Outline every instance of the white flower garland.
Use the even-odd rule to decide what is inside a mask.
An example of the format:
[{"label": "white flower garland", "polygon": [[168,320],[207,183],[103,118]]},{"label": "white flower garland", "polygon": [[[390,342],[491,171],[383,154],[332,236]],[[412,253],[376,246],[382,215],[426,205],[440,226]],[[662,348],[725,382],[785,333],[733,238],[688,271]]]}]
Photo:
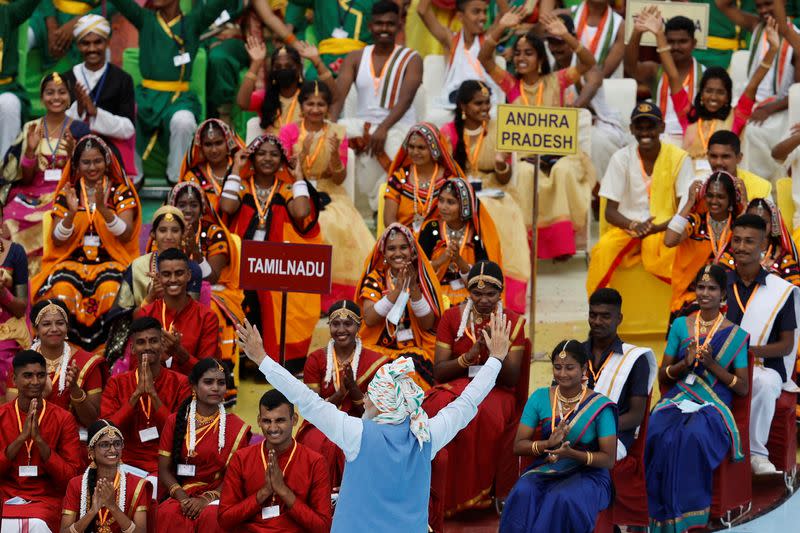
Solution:
[{"label": "white flower garland", "polygon": [[[89,507],[88,494],[88,474],[92,467],[88,467],[85,471],[82,478],[79,515],[79,519],[86,515]],[[125,473],[121,462],[117,468],[117,474],[120,479],[120,485],[118,495],[118,500],[117,504],[119,508],[123,513],[125,512],[126,492],[126,482]]]},{"label": "white flower garland", "polygon": [[[335,352],[334,347],[335,342],[332,338],[327,345],[326,362],[326,369],[324,383],[326,385],[330,384],[333,377]],[[351,368],[353,372],[353,376],[356,377],[362,349],[362,343],[360,337],[356,336],[355,343],[355,348],[352,360],[351,361]]]},{"label": "white flower garland", "polygon": [[[63,346],[60,366],[60,370],[58,386],[59,393],[63,393],[66,387],[66,375],[71,356],[71,349],[68,342],[64,341]],[[37,338],[31,346],[31,350],[39,351],[42,342]]]},{"label": "white flower garland", "polygon": [[[462,313],[461,320],[455,339],[457,341],[463,336],[468,326],[472,327],[473,323],[471,313],[473,306],[472,298],[467,298],[467,302]],[[496,314],[502,314],[503,310],[503,303],[501,299],[496,306]]]},{"label": "white flower garland", "polygon": [[[188,430],[189,436],[189,441],[187,453],[189,457],[193,456],[196,448],[196,400],[193,399],[190,404],[189,409],[189,426]],[[221,452],[225,446],[226,420],[226,411],[224,406],[221,402],[219,405],[219,418],[218,441],[218,451]]]}]

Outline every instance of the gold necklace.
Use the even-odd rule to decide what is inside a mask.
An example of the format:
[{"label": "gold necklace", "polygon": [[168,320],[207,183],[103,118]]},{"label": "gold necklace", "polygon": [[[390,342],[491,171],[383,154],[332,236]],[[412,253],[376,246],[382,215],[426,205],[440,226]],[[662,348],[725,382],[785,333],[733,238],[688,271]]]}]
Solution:
[{"label": "gold necklace", "polygon": [[717,317],[715,317],[708,321],[703,320],[699,312],[698,313],[696,318],[700,333],[703,334],[707,333],[709,329],[713,326],[715,322]]},{"label": "gold necklace", "polygon": [[557,387],[555,392],[558,399],[561,403],[568,404],[572,404],[578,402],[583,395],[585,386],[584,384],[576,395],[572,397],[566,397],[562,395],[560,391],[560,387]]},{"label": "gold necklace", "polygon": [[207,416],[202,415],[198,412],[195,413],[195,418],[198,426],[202,426],[212,423],[218,414]]}]

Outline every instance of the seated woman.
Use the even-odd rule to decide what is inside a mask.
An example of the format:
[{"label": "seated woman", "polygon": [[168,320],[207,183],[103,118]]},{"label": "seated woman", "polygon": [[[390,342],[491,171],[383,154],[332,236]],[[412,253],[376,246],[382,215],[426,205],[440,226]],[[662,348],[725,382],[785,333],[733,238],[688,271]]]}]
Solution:
[{"label": "seated woman", "polygon": [[437,200],[440,189],[447,179],[454,177],[464,177],[463,173],[453,160],[447,145],[436,126],[428,123],[418,123],[410,129],[402,146],[396,155],[389,170],[385,197],[383,221],[386,228],[393,223],[399,223],[412,229],[415,235],[419,233],[424,222],[435,213]]},{"label": "seated woman", "polygon": [[[305,363],[303,378],[304,383],[323,398],[351,416],[360,417],[364,411],[364,400],[368,386],[378,369],[390,360],[387,356],[364,347],[358,334],[361,323],[361,312],[357,304],[349,300],[343,300],[334,303],[328,310],[328,323],[331,337],[325,349],[320,349],[310,353]],[[341,484],[345,461],[344,453],[320,431],[305,420],[296,435],[297,441],[320,453],[325,458],[330,473],[331,487],[338,488]]]},{"label": "seated woman", "polygon": [[[259,136],[248,147],[248,159],[242,170],[243,195],[230,225],[231,230],[245,240],[318,244],[323,242],[318,222],[319,204],[317,193],[301,173],[297,165],[292,169],[283,146],[278,138],[272,135]],[[315,294],[290,293],[288,297],[285,360],[300,359],[306,357],[313,332],[320,315],[321,307],[320,295]],[[249,321],[260,326],[266,350],[272,357],[279,357],[281,293],[273,291],[249,291],[245,292],[244,308]]]},{"label": "seated woman", "polygon": [[[249,34],[245,47],[250,58],[250,66],[239,88],[237,96],[237,104],[244,110],[258,112],[259,117],[248,120],[248,131],[252,128],[250,123],[255,122],[259,128],[259,135],[270,134],[277,135],[281,128],[300,119],[301,115],[298,103],[298,94],[303,81],[303,59],[308,59],[317,71],[319,80],[327,85],[332,92],[336,91],[335,81],[331,72],[322,61],[316,48],[307,44],[298,42],[293,46],[283,46],[274,50],[267,65],[266,58],[267,49],[264,42]],[[262,69],[267,73],[263,87],[256,88]],[[254,139],[247,138],[248,143]]]},{"label": "seated woman", "polygon": [[[513,192],[524,217],[527,228],[531,232],[535,222],[539,235],[538,258],[566,258],[576,253],[575,234],[585,228],[593,188],[596,181],[596,174],[588,156],[581,152],[554,160],[546,160],[539,184],[540,206],[539,221],[532,221],[533,184],[534,164],[523,159],[515,170],[516,186]],[[578,81],[595,63],[595,58],[567,29],[561,19],[552,15],[541,17],[547,33],[565,41],[577,54],[577,65],[551,73],[544,42],[531,31],[518,39],[513,46],[514,74],[503,70],[495,64],[494,58],[497,42],[506,30],[517,26],[522,18],[519,12],[512,10],[506,13],[489,29],[478,58],[486,70],[505,92],[509,103],[537,106],[563,107],[565,90]]]},{"label": "seated woman", "polygon": [[680,316],[687,316],[697,310],[694,286],[694,280],[697,270],[708,264],[729,263],[733,269],[733,258],[730,252],[731,228],[732,221],[743,212],[746,204],[746,194],[743,187],[738,180],[726,172],[714,172],[705,182],[696,181],[690,186],[687,198],[680,212],[673,217],[665,233],[664,243],[668,248],[677,247],[672,279],[671,321]]},{"label": "seated woman", "polygon": [[433,366],[436,327],[444,308],[440,286],[432,266],[408,227],[394,222],[383,232],[366,263],[359,285],[358,302],[362,310],[363,322],[359,331],[364,345],[394,359],[400,356],[408,356],[414,361],[415,371],[414,380],[424,389],[428,389],[434,383]]},{"label": "seated woman", "polygon": [[[725,69],[716,66],[705,69],[693,103],[689,99],[683,80],[678,71],[664,29],[661,15],[657,8],[644,11],[637,21],[637,26],[641,25],[643,30],[655,34],[662,66],[668,78],[671,98],[679,120],[684,132],[683,147],[694,161],[696,173],[707,174],[711,169],[705,160],[708,150],[709,141],[713,133],[718,130],[729,130],[738,135],[741,134],[753,110],[757,89],[764,77],[768,74],[780,47],[780,39],[775,21],[769,16],[766,27],[765,36],[769,44],[769,48],[761,63],[756,69],[734,108],[732,108],[733,96],[731,78]],[[665,97],[666,84],[663,88]]]},{"label": "seated woman", "polygon": [[29,268],[31,275],[39,271],[43,246],[43,216],[51,209],[57,184],[61,178],[61,171],[73,152],[76,140],[89,133],[89,128],[84,122],[71,120],[65,113],[71,104],[69,87],[57,72],[44,76],[40,86],[40,96],[46,112],[44,117],[26,123],[7,154],[2,154],[4,163],[3,173],[4,183],[0,190],[0,202],[5,206],[4,223],[9,232],[15,235],[16,242],[22,244],[29,257]]},{"label": "seated woman", "polygon": [[235,452],[248,445],[251,435],[249,426],[233,413],[227,413],[223,404],[226,394],[226,374],[224,369],[215,359],[203,359],[196,364],[188,376],[193,395],[185,399],[176,412],[168,417],[160,437],[158,478],[160,485],[168,489],[169,498],[163,500],[158,506],[155,532],[183,531],[188,532],[217,531],[217,505],[209,505],[220,498],[220,491],[226,467]]},{"label": "seated woman", "polygon": [[730,410],[734,394],[745,397],[748,393],[748,336],[746,332],[726,319],[720,310],[727,285],[726,271],[718,265],[707,265],[697,273],[695,281],[699,312],[693,315],[678,318],[672,323],[658,378],[662,385],[671,387],[652,411],[646,438],[645,462],[650,532],[681,532],[707,525],[712,497],[712,479],[714,471],[728,453],[737,461],[743,459],[742,447],[734,418]]},{"label": "seated woman", "polygon": [[[18,351],[28,348],[32,342],[25,318],[28,305],[28,261],[25,250],[21,245],[8,239],[0,237],[0,393],[4,394],[6,381],[10,378],[13,358]],[[3,222],[3,208],[0,204],[0,228]]]},{"label": "seated woman", "polygon": [[512,176],[511,167],[505,154],[496,153],[496,122],[489,118],[491,90],[481,82],[467,79],[459,88],[456,101],[455,121],[442,126],[442,134],[449,139],[454,159],[467,176],[471,184],[479,194],[481,204],[490,215],[496,226],[503,258],[502,262],[507,290],[505,296],[506,307],[517,312],[525,312],[527,281],[530,277],[530,261],[527,237],[524,227],[524,216],[517,201],[512,197],[509,185]]},{"label": "seated woman", "polygon": [[230,406],[236,402],[236,387],[238,383],[238,352],[234,342],[236,326],[244,320],[244,314],[242,308],[243,294],[239,286],[239,273],[240,251],[231,234],[220,220],[219,216],[210,206],[199,184],[187,180],[174,186],[168,200],[168,204],[179,209],[183,214],[187,229],[183,235],[183,249],[190,259],[199,263],[204,280],[212,285],[211,308],[217,316],[220,327],[219,343],[221,360],[226,369],[228,376],[227,402]]},{"label": "seated woman", "polygon": [[53,223],[49,234],[45,236],[47,244],[40,273],[31,278],[32,301],[57,297],[66,303],[74,320],[72,335],[75,342],[88,351],[98,352],[105,343],[111,325],[108,314],[113,305],[125,270],[139,254],[139,234],[141,223],[141,205],[134,186],[129,182],[116,157],[102,139],[93,135],[86,135],[78,142],[58,184],[52,213]]},{"label": "seated woman", "polygon": [[93,423],[89,429],[88,442],[90,464],[83,474],[73,477],[68,484],[64,499],[60,531],[68,533],[83,533],[87,531],[95,531],[103,533],[145,533],[148,529],[147,518],[151,500],[151,485],[147,480],[126,472],[121,459],[124,441],[121,431],[108,421],[101,419]]},{"label": "seated woman", "polygon": [[235,212],[241,184],[239,177],[242,163],[236,155],[244,151],[244,143],[228,125],[219,119],[208,119],[199,125],[189,149],[185,155],[180,174],[182,181],[193,181],[199,184],[206,195],[209,205],[224,219]]},{"label": "seated woman", "polygon": [[319,216],[319,223],[325,242],[333,246],[332,265],[332,293],[323,297],[323,307],[327,308],[332,302],[352,297],[356,289],[357,276],[375,240],[342,184],[346,177],[348,143],[344,127],[327,121],[328,110],[333,101],[331,90],[319,81],[311,81],[303,84],[298,95],[302,113],[302,118],[283,127],[279,136],[289,158],[295,158],[304,178],[310,181],[323,197],[327,195],[330,201],[323,206]]},{"label": "seated woman", "polygon": [[[487,326],[492,313],[504,311],[510,323],[511,348],[502,366],[494,388],[478,407],[477,415],[447,446],[448,464],[453,466],[447,469],[444,509],[447,516],[473,508],[485,508],[491,504],[490,488],[494,486],[494,496],[499,499],[504,498],[518,477],[518,461],[511,449],[519,415],[516,402],[516,389],[518,385],[527,343],[527,330],[524,317],[503,308],[501,299],[504,289],[504,276],[499,264],[481,260],[471,267],[467,281],[468,298],[465,302],[446,311],[439,322],[436,340],[434,374],[437,385],[428,391],[423,406],[429,417],[434,416],[460,395],[489,356],[482,333]],[[460,469],[458,465],[471,465],[468,471]]]},{"label": "seated woman", "polygon": [[[30,349],[40,352],[46,361],[48,378],[45,382],[42,397],[68,411],[73,415],[79,428],[79,437],[82,442],[87,442],[86,431],[99,417],[101,393],[108,377],[106,362],[102,355],[93,355],[67,342],[69,315],[65,304],[61,299],[41,300],[31,308],[30,319],[36,337]],[[19,395],[10,375],[7,381],[6,403],[12,401]]]},{"label": "seated woman", "polygon": [[560,342],[552,352],[553,378],[556,385],[537,389],[529,398],[524,408],[514,444],[514,453],[523,456],[532,456],[534,462],[519,479],[506,500],[499,528],[504,533],[546,533],[555,531],[589,533],[593,531],[598,514],[611,504],[612,488],[609,470],[614,466],[617,442],[616,431],[616,406],[610,399],[587,388],[582,380],[588,369],[588,355],[579,340],[569,340]]},{"label": "seated woman", "polygon": [[[758,198],[751,201],[747,206],[746,213],[759,215],[766,223],[769,243],[761,265],[768,271],[780,277],[794,285],[800,286],[800,260],[795,243],[784,222],[780,210],[771,200]],[[733,263],[729,268],[733,269]]]},{"label": "seated woman", "polygon": [[467,181],[460,178],[453,178],[445,182],[441,189],[435,217],[425,223],[418,237],[418,242],[433,266],[444,295],[454,307],[469,297],[465,282],[471,267],[481,261],[493,261],[502,265],[502,257],[497,230],[492,219],[486,211],[482,209],[482,203],[476,197],[474,191]]}]

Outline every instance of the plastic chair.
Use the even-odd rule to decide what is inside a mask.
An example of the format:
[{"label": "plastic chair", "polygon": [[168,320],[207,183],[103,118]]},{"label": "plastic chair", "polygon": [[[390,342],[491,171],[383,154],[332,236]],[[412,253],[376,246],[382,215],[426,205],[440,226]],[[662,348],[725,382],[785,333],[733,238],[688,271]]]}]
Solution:
[{"label": "plastic chair", "polygon": [[342,184],[351,200],[355,201],[355,178],[356,180],[355,172],[356,158],[354,150],[348,147],[347,154],[347,158],[346,175],[345,180]]},{"label": "plastic chair", "polygon": [[380,186],[378,193],[378,208],[376,222],[376,237],[379,239],[385,229],[384,220],[384,213],[386,186]]},{"label": "plastic chair", "polygon": [[733,85],[733,101],[738,101],[739,97],[743,93],[748,81],[748,76],[747,72],[750,53],[749,50],[739,50],[734,52],[732,56],[729,70]]},{"label": "plastic chair", "polygon": [[788,109],[789,115],[789,124],[790,126],[800,121],[800,83],[796,83],[790,86],[788,97],[789,99]]},{"label": "plastic chair", "polygon": [[629,127],[631,114],[636,104],[637,83],[634,79],[628,78],[612,78],[603,80],[603,91],[606,101],[610,108],[619,111],[622,124],[625,129]]}]

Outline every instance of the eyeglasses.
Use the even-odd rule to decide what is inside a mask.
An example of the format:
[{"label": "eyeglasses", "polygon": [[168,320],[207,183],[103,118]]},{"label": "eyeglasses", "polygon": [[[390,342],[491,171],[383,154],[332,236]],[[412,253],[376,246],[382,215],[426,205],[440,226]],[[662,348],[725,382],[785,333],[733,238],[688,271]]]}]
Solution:
[{"label": "eyeglasses", "polygon": [[96,447],[103,451],[107,451],[112,448],[119,449],[123,448],[123,440],[115,440],[113,441],[105,441],[97,443]]}]

